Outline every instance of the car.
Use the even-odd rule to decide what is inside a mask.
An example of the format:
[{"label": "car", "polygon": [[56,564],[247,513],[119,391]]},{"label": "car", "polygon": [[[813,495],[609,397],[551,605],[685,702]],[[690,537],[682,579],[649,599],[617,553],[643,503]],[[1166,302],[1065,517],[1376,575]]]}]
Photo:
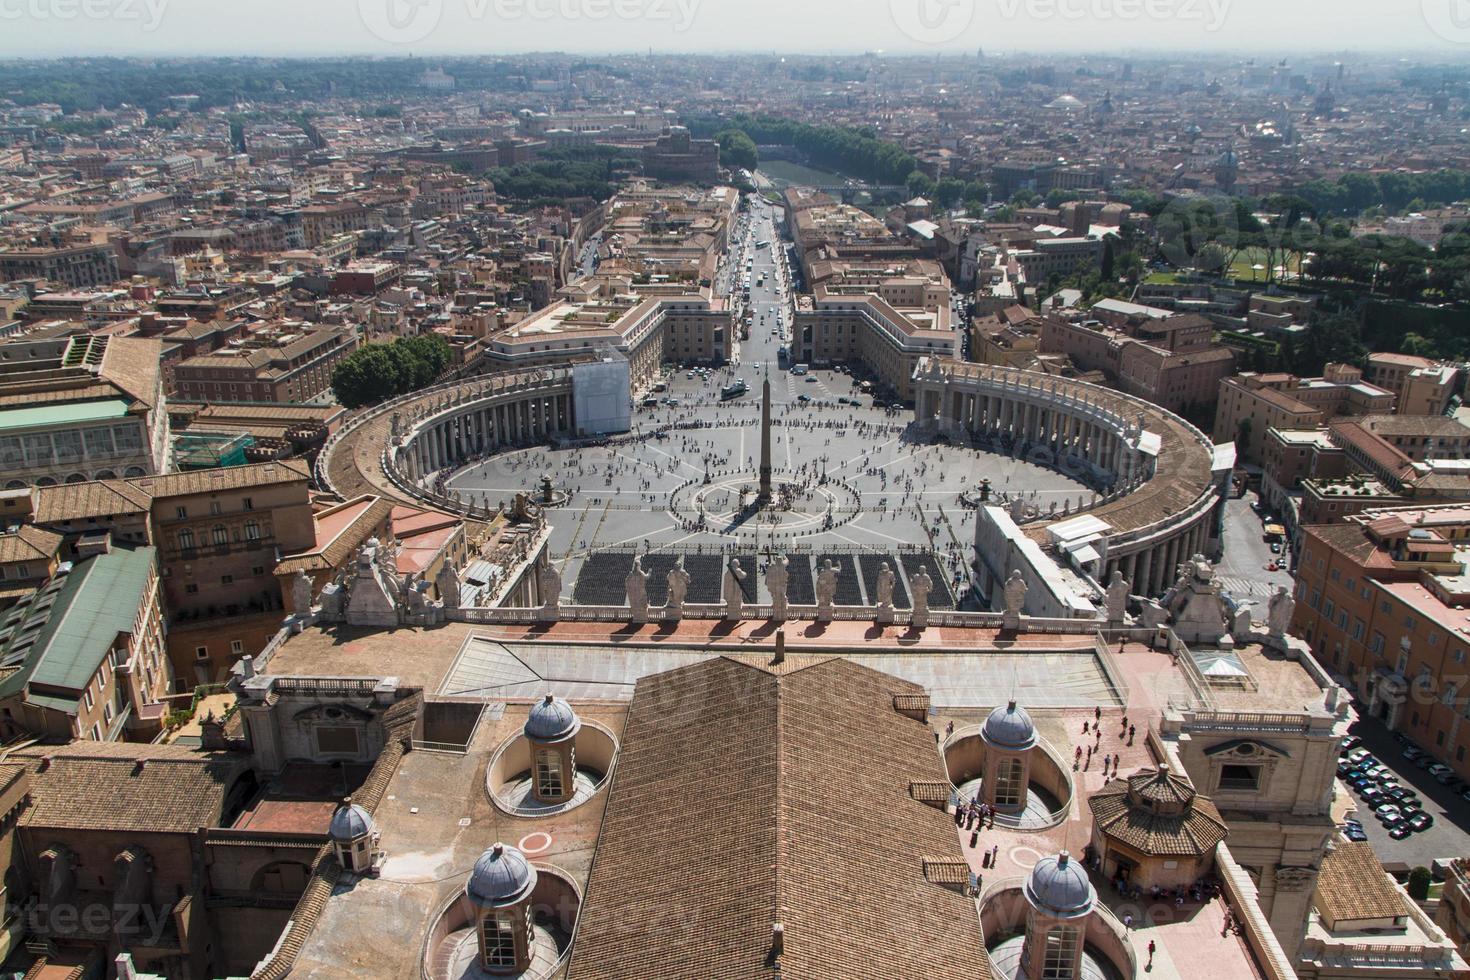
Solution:
[{"label": "car", "polygon": [[1424,752],[1416,746],[1410,744],[1403,750],[1402,755],[1405,759],[1413,760],[1419,758]]},{"label": "car", "polygon": [[1402,818],[1402,811],[1397,805],[1390,803],[1383,803],[1374,808],[1374,813],[1381,823],[1387,824],[1392,821],[1396,821]]},{"label": "car", "polygon": [[1427,769],[1434,764],[1433,758],[1427,754],[1420,756],[1412,761],[1415,766],[1421,769]]},{"label": "car", "polygon": [[1273,554],[1280,554],[1282,550],[1282,545],[1280,541],[1271,542],[1270,549]]},{"label": "car", "polygon": [[803,394],[797,396],[797,401],[802,403],[806,403],[811,401],[811,397],[803,393]]},{"label": "car", "polygon": [[1406,822],[1401,822],[1389,828],[1389,837],[1394,840],[1401,840],[1410,836],[1413,831],[1411,825]]},{"label": "car", "polygon": [[807,375],[805,379],[806,383],[815,383],[819,380],[815,376]]},{"label": "car", "polygon": [[1365,758],[1372,757],[1366,748],[1354,747],[1349,750],[1346,758],[1355,763]]},{"label": "car", "polygon": [[1396,802],[1402,803],[1413,800],[1416,804],[1419,798],[1413,791],[1405,787],[1397,786],[1391,789],[1385,789],[1385,795]]},{"label": "car", "polygon": [[1342,836],[1347,840],[1353,842],[1364,842],[1368,840],[1367,835],[1361,827],[1350,827],[1344,826],[1341,830]]},{"label": "car", "polygon": [[1408,815],[1406,823],[1416,831],[1421,832],[1426,830],[1434,825],[1434,820],[1431,815],[1421,810]]},{"label": "car", "polygon": [[1434,763],[1428,767],[1428,771],[1431,776],[1439,777],[1440,775],[1453,776],[1453,771],[1447,766],[1442,763]]},{"label": "car", "polygon": [[1392,796],[1394,791],[1402,789],[1401,784],[1395,779],[1389,777],[1378,780],[1378,787],[1387,795]]},{"label": "car", "polygon": [[1341,751],[1346,752],[1354,750],[1361,746],[1361,738],[1354,735],[1347,735],[1341,740],[1340,745]]},{"label": "car", "polygon": [[1343,821],[1343,826],[1348,827],[1354,827],[1362,830],[1362,822],[1354,818],[1345,818]]},{"label": "car", "polygon": [[1359,794],[1365,803],[1371,806],[1377,805],[1381,805],[1383,801],[1383,794],[1378,790],[1376,786],[1368,786],[1360,790]]}]

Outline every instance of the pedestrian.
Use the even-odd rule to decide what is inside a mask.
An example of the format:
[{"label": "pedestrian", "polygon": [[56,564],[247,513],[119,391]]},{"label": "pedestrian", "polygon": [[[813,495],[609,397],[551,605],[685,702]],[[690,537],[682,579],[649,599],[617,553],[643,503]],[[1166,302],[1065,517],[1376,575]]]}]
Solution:
[{"label": "pedestrian", "polygon": [[1105,776],[1110,766],[1112,758],[1111,754],[1105,754],[1103,761],[1103,770]]},{"label": "pedestrian", "polygon": [[1151,968],[1156,948],[1156,941],[1150,940],[1147,947],[1148,959],[1148,967]]},{"label": "pedestrian", "polygon": [[1089,733],[1090,730],[1088,721],[1084,720],[1082,728],[1082,732],[1084,735]]},{"label": "pedestrian", "polygon": [[998,844],[992,846],[991,857],[991,866],[994,867],[998,858]]},{"label": "pedestrian", "polygon": [[1136,731],[1135,726],[1130,725],[1128,728],[1128,739],[1127,743],[1130,747],[1134,743],[1135,731]]},{"label": "pedestrian", "polygon": [[1133,921],[1133,917],[1131,913],[1125,913],[1123,921],[1124,921],[1125,929],[1131,930]]},{"label": "pedestrian", "polygon": [[1095,720],[1100,720],[1101,714],[1101,710],[1100,706],[1095,706],[1095,715],[1094,713]]}]

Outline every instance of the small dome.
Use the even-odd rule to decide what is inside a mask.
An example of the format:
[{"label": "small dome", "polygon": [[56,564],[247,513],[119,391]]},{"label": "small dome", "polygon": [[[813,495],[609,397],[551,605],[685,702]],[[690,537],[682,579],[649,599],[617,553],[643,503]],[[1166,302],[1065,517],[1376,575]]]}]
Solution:
[{"label": "small dome", "polygon": [[1092,910],[1096,896],[1085,869],[1079,863],[1072,861],[1067,851],[1062,851],[1057,856],[1044,858],[1035,865],[1026,883],[1025,894],[1032,906],[1044,914],[1059,919],[1076,919],[1088,915]]},{"label": "small dome", "polygon": [[548,693],[543,699],[535,704],[531,709],[523,730],[526,738],[540,742],[558,742],[574,736],[580,728],[580,721],[568,702]]},{"label": "small dome", "polygon": [[1012,700],[1006,706],[997,708],[990,714],[982,727],[982,738],[987,744],[1003,749],[1015,751],[1028,750],[1036,744],[1037,739],[1034,724],[1025,709],[1019,707],[1016,701]]},{"label": "small dome", "polygon": [[362,807],[352,803],[350,797],[338,805],[329,822],[329,837],[336,842],[350,842],[371,834],[374,828],[374,823],[369,813]]},{"label": "small dome", "polygon": [[476,863],[466,885],[466,892],[472,900],[500,907],[515,904],[528,897],[536,885],[537,871],[517,848],[498,842],[483,853]]}]

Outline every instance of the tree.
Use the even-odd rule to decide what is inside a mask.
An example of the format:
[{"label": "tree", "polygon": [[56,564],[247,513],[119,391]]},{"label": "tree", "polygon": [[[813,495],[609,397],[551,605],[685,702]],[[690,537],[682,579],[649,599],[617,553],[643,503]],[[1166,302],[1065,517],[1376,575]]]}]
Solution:
[{"label": "tree", "polygon": [[401,338],[390,344],[370,344],[355,351],[336,366],[332,376],[332,387],[337,400],[346,407],[355,408],[378,403],[395,396],[427,387],[448,367],[452,354],[446,341],[438,335],[430,334],[409,338]]},{"label": "tree", "polygon": [[1432,880],[1432,875],[1429,869],[1423,866],[1416,866],[1410,872],[1406,889],[1410,897],[1418,901],[1427,901]]},{"label": "tree", "polygon": [[927,197],[933,194],[935,187],[934,182],[926,175],[920,171],[914,169],[907,177],[905,181],[909,194],[915,197]]},{"label": "tree", "polygon": [[714,137],[719,144],[722,163],[733,168],[741,168],[753,171],[758,167],[758,154],[756,144],[747,133],[738,129],[728,129],[717,133]]},{"label": "tree", "polygon": [[1100,278],[1105,281],[1115,281],[1115,259],[1113,239],[1109,237],[1104,240],[1104,248],[1100,264]]}]

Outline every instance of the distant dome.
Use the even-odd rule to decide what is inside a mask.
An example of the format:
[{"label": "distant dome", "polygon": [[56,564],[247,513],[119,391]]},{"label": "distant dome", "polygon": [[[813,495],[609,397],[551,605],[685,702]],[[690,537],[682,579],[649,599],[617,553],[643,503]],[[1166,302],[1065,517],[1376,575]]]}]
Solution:
[{"label": "distant dome", "polygon": [[568,702],[547,693],[543,699],[535,704],[531,709],[523,730],[526,738],[540,742],[558,742],[574,736],[580,728],[580,721]]},{"label": "distant dome", "polygon": [[1076,97],[1070,94],[1064,94],[1046,104],[1045,108],[1058,109],[1079,109],[1084,107],[1084,103]]},{"label": "distant dome", "polygon": [[372,833],[374,826],[371,816],[362,806],[351,803],[350,798],[337,806],[329,822],[329,837],[334,841],[344,843],[359,839]]},{"label": "distant dome", "polygon": [[466,892],[472,900],[496,906],[513,905],[529,896],[537,882],[537,871],[519,850],[513,847],[497,842],[477,860],[466,886]]},{"label": "distant dome", "polygon": [[1036,744],[1037,740],[1034,724],[1027,712],[1012,699],[1006,706],[998,707],[989,715],[982,727],[982,738],[987,744],[1007,750],[1018,751],[1028,750]]},{"label": "distant dome", "polygon": [[1077,919],[1088,915],[1092,910],[1096,897],[1085,870],[1079,863],[1071,860],[1068,852],[1062,851],[1057,856],[1044,858],[1035,865],[1027,881],[1024,891],[1029,902],[1040,912],[1057,919]]}]

